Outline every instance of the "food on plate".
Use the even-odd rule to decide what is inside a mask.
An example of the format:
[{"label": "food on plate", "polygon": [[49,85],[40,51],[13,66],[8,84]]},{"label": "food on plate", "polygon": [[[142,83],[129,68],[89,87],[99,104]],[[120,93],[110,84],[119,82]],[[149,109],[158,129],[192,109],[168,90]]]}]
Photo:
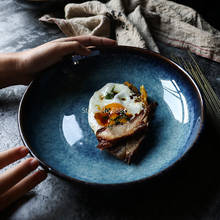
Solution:
[{"label": "food on plate", "polygon": [[106,150],[107,151],[119,159],[129,163],[139,148],[145,137],[147,128],[148,128],[152,113],[156,106],[156,103],[148,103],[147,93],[143,85],[140,87],[140,91],[133,85],[126,81],[124,84],[114,83],[108,83],[99,90],[94,93],[89,102],[88,115],[88,122],[95,134],[99,143],[97,147],[102,150]]}]

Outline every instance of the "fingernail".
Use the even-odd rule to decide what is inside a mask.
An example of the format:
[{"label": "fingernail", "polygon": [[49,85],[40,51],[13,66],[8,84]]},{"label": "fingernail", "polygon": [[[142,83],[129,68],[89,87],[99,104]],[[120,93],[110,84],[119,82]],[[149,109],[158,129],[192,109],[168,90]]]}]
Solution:
[{"label": "fingernail", "polygon": [[42,170],[38,170],[35,175],[37,175],[34,177],[36,177],[39,182],[40,182],[47,178],[47,173],[46,172]]},{"label": "fingernail", "polygon": [[25,156],[26,155],[28,154],[29,150],[24,146],[20,148],[20,151],[21,155]]},{"label": "fingernail", "polygon": [[87,51],[85,51],[86,54],[84,55],[90,55],[91,51],[90,49],[86,48]]},{"label": "fingernail", "polygon": [[117,44],[117,41],[112,39],[110,39],[111,42],[115,44]]},{"label": "fingernail", "polygon": [[45,179],[47,177],[47,173],[43,170],[40,170],[38,171],[40,176],[41,176],[42,179]]},{"label": "fingernail", "polygon": [[39,165],[39,161],[37,159],[33,158],[30,160],[30,164],[32,168],[32,169],[36,169],[38,166]]}]

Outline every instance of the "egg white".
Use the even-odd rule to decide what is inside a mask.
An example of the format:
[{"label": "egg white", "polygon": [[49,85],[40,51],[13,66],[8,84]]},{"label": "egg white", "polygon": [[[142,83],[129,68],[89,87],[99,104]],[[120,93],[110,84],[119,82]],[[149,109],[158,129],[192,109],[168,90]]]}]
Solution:
[{"label": "egg white", "polygon": [[[94,133],[96,133],[98,129],[100,129],[102,126],[98,124],[98,123],[94,117],[95,113],[100,112],[103,107],[109,104],[114,103],[119,103],[124,106],[127,110],[127,113],[131,114],[134,116],[139,113],[143,108],[143,103],[141,102],[136,102],[135,100],[135,96],[132,97],[134,98],[131,98],[134,94],[132,90],[129,89],[129,87],[123,84],[115,83],[107,83],[107,84],[100,89],[100,90],[96,91],[90,99],[89,103],[88,114],[88,121],[91,128],[93,129]],[[113,87],[117,94],[111,99],[106,99],[105,96],[112,91]]]}]

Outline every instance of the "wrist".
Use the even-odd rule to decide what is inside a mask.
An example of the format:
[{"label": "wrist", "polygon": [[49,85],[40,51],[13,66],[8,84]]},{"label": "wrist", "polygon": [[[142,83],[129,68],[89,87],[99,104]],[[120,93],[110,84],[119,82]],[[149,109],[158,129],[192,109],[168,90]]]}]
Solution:
[{"label": "wrist", "polygon": [[7,54],[0,54],[0,88],[18,84],[24,84],[23,81],[22,73],[21,68],[21,59],[19,55],[19,53],[9,53]]}]

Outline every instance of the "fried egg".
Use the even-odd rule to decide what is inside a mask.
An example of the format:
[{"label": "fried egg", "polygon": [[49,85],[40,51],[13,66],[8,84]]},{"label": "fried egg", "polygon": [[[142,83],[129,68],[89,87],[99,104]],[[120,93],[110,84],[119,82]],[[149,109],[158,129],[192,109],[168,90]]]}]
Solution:
[{"label": "fried egg", "polygon": [[138,114],[146,107],[146,103],[147,95],[145,89],[141,85],[140,94],[136,87],[126,81],[124,84],[114,83],[108,83],[99,90],[94,93],[89,102],[88,115],[88,121],[90,126],[95,134],[100,128],[113,125],[122,124],[128,122]]}]

